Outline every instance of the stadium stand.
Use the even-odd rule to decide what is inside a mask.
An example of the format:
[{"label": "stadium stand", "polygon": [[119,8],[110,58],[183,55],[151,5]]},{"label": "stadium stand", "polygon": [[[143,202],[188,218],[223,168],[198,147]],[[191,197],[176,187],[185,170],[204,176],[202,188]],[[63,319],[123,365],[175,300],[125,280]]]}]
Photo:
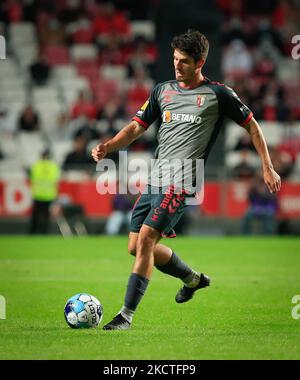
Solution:
[{"label": "stadium stand", "polygon": [[[250,1],[244,0],[231,1],[223,0],[218,0],[218,4],[223,12],[223,33],[222,40],[224,53],[223,68],[224,82],[234,88],[241,98],[253,111],[262,128],[269,146],[277,148],[285,141],[288,147],[289,136],[299,137],[298,96],[300,85],[300,69],[299,60],[292,59],[292,46],[291,42],[293,35],[297,34],[297,25],[300,21],[299,3],[292,1],[275,1],[261,2],[260,6],[254,7]],[[237,130],[236,126],[229,124],[226,130],[226,147],[227,151],[225,161],[230,168],[242,160],[242,156],[232,151],[237,139],[243,132]],[[284,150],[290,154],[290,160],[295,163],[300,152],[290,147]],[[299,182],[299,173],[295,166],[288,178]],[[283,149],[279,149],[278,154],[283,154]]]},{"label": "stadium stand", "polygon": [[[8,60],[1,62],[0,71],[1,106],[7,111],[1,121],[1,144],[5,146],[5,140],[11,140],[9,133],[18,133],[16,122],[21,110],[30,103],[40,119],[41,129],[41,137],[46,145],[50,143],[56,161],[62,163],[61,153],[64,149],[56,148],[56,144],[63,146],[69,145],[69,141],[61,142],[61,134],[57,133],[59,118],[62,112],[69,112],[70,119],[80,119],[84,115],[96,120],[103,126],[103,110],[112,97],[117,95],[122,102],[122,107],[127,110],[126,118],[130,118],[148,95],[154,81],[147,80],[146,86],[141,79],[129,80],[127,64],[135,53],[135,42],[137,38],[144,38],[144,43],[151,51],[155,33],[154,22],[147,20],[130,20],[126,13],[117,9],[112,2],[84,2],[75,7],[56,1],[50,8],[42,2],[35,4],[35,22],[28,21],[24,15],[24,8],[22,4],[2,6],[5,17],[3,21],[8,44]],[[36,86],[30,76],[30,67],[37,59],[40,54],[51,69],[50,80],[43,86]],[[112,131],[120,129],[120,117],[115,127],[111,125]],[[116,55],[120,56],[120,63],[112,64]],[[86,100],[84,106],[79,99],[83,93]],[[28,140],[35,143],[34,137],[27,136]],[[20,161],[21,165],[26,167],[26,163]],[[110,44],[115,46],[110,52]],[[64,129],[72,128],[71,124]],[[68,139],[72,134],[66,134]],[[125,103],[128,97],[129,103]]]},{"label": "stadium stand", "polygon": [[[149,0],[142,6],[127,8],[121,1],[81,1],[71,2],[66,1],[34,2],[29,16],[22,1],[1,2],[0,25],[7,42],[7,59],[0,62],[0,148],[2,155],[0,162],[0,179],[25,176],[27,170],[45,147],[50,148],[54,160],[61,166],[71,150],[77,131],[87,126],[95,130],[103,140],[120,130],[144,102],[155,84],[154,67],[157,60],[156,31],[153,15],[157,1]],[[299,60],[291,60],[291,36],[296,34],[300,19],[299,5],[295,0],[261,2],[261,6],[253,7],[251,0],[217,0],[218,5],[223,14],[222,34],[223,54],[223,82],[234,88],[244,102],[249,105],[262,127],[268,143],[290,166],[286,178],[295,183],[300,182],[300,112],[299,103],[300,75]],[[242,163],[246,156],[234,148],[245,131],[230,122],[226,127],[224,161],[228,176],[234,176],[233,168]],[[156,147],[155,126],[128,149],[132,157],[150,157]],[[39,130],[31,133],[19,132],[18,123],[22,111],[30,104],[39,119]],[[33,80],[30,69],[41,58],[49,67],[49,75],[44,83],[38,84]],[[258,157],[250,151],[246,160],[256,170],[259,165]],[[62,178],[87,178],[87,173],[63,173]],[[88,155],[93,141],[87,144]],[[213,179],[220,180],[216,170]],[[89,172],[90,179],[94,180],[96,176]]]}]

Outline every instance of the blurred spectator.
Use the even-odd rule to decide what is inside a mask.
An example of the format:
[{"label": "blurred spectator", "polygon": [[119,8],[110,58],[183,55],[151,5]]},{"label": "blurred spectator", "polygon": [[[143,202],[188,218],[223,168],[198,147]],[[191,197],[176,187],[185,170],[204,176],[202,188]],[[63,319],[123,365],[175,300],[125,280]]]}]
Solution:
[{"label": "blurred spectator", "polygon": [[271,58],[266,55],[262,55],[261,57],[257,59],[257,61],[255,65],[254,74],[259,77],[264,78],[271,78],[275,76],[276,74],[276,63]]},{"label": "blurred spectator", "polygon": [[97,108],[94,103],[90,100],[88,94],[83,91],[81,91],[79,95],[77,100],[75,102],[71,107],[71,117],[73,118],[77,118],[83,116],[85,116],[90,119],[96,119],[97,112]]},{"label": "blurred spectator", "polygon": [[74,204],[69,196],[63,195],[58,198],[51,206],[50,212],[53,219],[57,224],[61,233],[64,237],[71,236],[75,233],[80,236],[87,234],[87,230],[85,224],[85,216],[84,207],[79,204]]},{"label": "blurred spectator", "polygon": [[233,40],[229,45],[225,52],[224,51],[222,69],[225,76],[240,76],[249,75],[253,67],[253,62],[251,54],[248,51],[244,42],[240,40]]},{"label": "blurred spectator", "polygon": [[69,125],[70,120],[70,116],[68,111],[64,111],[60,112],[57,118],[57,126],[60,133],[61,131],[63,135],[63,131],[65,131]]},{"label": "blurred spectator", "polygon": [[146,71],[144,67],[140,67],[135,69],[134,74],[132,78],[128,80],[128,86],[127,99],[128,105],[129,107],[131,102],[136,109],[135,109],[129,111],[129,117],[133,116],[131,114],[135,113],[137,108],[139,108],[138,104],[143,104],[148,97],[153,86],[153,82],[148,76]]},{"label": "blurred spectator", "polygon": [[63,170],[87,170],[91,169],[91,168],[94,163],[94,162],[91,156],[87,154],[87,140],[82,136],[77,136],[74,141],[74,148],[66,157],[63,164]]},{"label": "blurred spectator", "polygon": [[247,43],[247,36],[244,30],[243,29],[243,24],[241,19],[239,18],[233,18],[223,25],[223,31],[222,35],[223,43],[226,45],[230,44],[233,40],[239,40],[245,42],[243,43]]},{"label": "blurred spectator", "polygon": [[105,40],[109,35],[113,34],[117,36],[120,41],[124,41],[129,36],[130,32],[130,25],[128,20],[123,12],[117,11],[113,3],[108,1],[99,5],[99,11],[94,21],[94,30],[97,36],[101,38],[101,40]]},{"label": "blurred spectator", "polygon": [[27,105],[24,109],[21,114],[18,121],[17,128],[19,131],[30,132],[34,132],[39,130],[40,129],[39,120],[38,114],[34,111],[31,105]]},{"label": "blurred spectator", "polygon": [[269,147],[269,151],[270,155],[274,168],[275,171],[279,174],[282,179],[285,179],[289,177],[293,170],[294,163],[291,155],[287,151],[281,150],[276,147]]},{"label": "blurred spectator", "polygon": [[256,151],[254,146],[252,143],[250,135],[248,133],[244,133],[239,139],[237,143],[234,148],[235,151],[247,150],[252,151]]},{"label": "blurred spectator", "polygon": [[241,0],[217,0],[217,5],[221,8],[223,13],[226,17],[230,17],[234,18],[242,16],[244,12],[244,6],[245,1]]},{"label": "blurred spectator", "polygon": [[286,155],[287,154],[289,155],[289,159],[285,157],[285,161],[295,163],[297,157],[300,153],[300,135],[295,135],[295,136],[285,139],[276,147],[278,151],[282,154]]},{"label": "blurred spectator", "polygon": [[101,136],[100,137],[100,132],[95,128],[95,124],[92,122],[88,120],[85,120],[81,126],[76,131],[74,136],[75,138],[80,137],[84,138],[86,141],[88,143],[93,140],[98,140]]},{"label": "blurred spectator", "polygon": [[283,86],[279,83],[278,79],[275,78],[263,84],[260,89],[259,97],[262,98],[267,95],[271,95],[275,97],[278,102],[283,101],[285,97],[285,94]]},{"label": "blurred spectator", "polygon": [[44,25],[40,32],[39,36],[40,42],[42,46],[51,45],[63,45],[65,42],[66,37],[65,36],[65,29],[57,18],[51,18],[46,25]]},{"label": "blurred spectator", "polygon": [[[63,5],[60,9],[58,15],[59,19],[63,24],[67,24],[73,22],[75,22],[78,18],[81,11],[82,11],[80,1],[75,0],[65,0]],[[54,2],[50,2],[48,3],[52,3]]]},{"label": "blurred spectator", "polygon": [[276,229],[276,215],[278,207],[277,199],[275,194],[270,193],[261,175],[259,173],[255,178],[252,186],[249,191],[248,197],[249,203],[249,207],[243,219],[242,224],[242,232],[247,235],[252,233],[253,229],[253,224],[255,221],[259,222],[260,226],[259,232],[262,234],[274,234]]},{"label": "blurred spectator", "polygon": [[31,77],[35,84],[39,86],[42,86],[46,84],[49,78],[50,72],[50,67],[47,62],[44,58],[43,55],[40,54],[38,58],[34,63],[30,65],[29,69],[30,71]]},{"label": "blurred spectator", "polygon": [[4,9],[6,13],[7,20],[11,23],[15,23],[20,22],[23,20],[23,7],[21,1],[17,0],[7,0],[4,5]]},{"label": "blurred spectator", "polygon": [[123,225],[126,225],[128,231],[131,219],[133,203],[133,197],[129,194],[115,194],[113,201],[113,210],[109,217],[105,226],[105,233],[109,235],[116,235],[120,233]]},{"label": "blurred spectator", "polygon": [[125,116],[125,110],[123,105],[122,100],[118,94],[115,95],[110,97],[106,103],[104,108],[98,113],[98,119],[104,119],[109,121],[111,127],[113,126],[113,122],[117,119],[123,119]]},{"label": "blurred spectator", "polygon": [[152,74],[153,76],[153,58],[151,54],[147,51],[147,45],[144,39],[142,38],[138,38],[135,42],[135,49],[131,55],[130,56],[127,62],[128,74],[129,78],[133,76],[135,71],[141,67],[145,69],[146,70],[148,74]]},{"label": "blurred spectator", "polygon": [[255,45],[255,54],[256,58],[258,61],[264,59],[268,60],[270,65],[271,60],[272,62],[273,60],[273,64],[275,68],[276,68],[281,58],[282,53],[273,45],[270,39],[263,39],[260,43],[259,45]]},{"label": "blurred spectator", "polygon": [[292,103],[292,112],[291,117],[292,115],[292,120],[295,120],[300,121],[300,94],[297,94],[294,100],[294,101],[290,102]]},{"label": "blurred spectator", "polygon": [[91,20],[90,20],[88,15],[83,9],[79,14],[77,20],[73,22],[68,24],[66,30],[70,40],[72,43],[81,44],[89,44],[93,42],[94,40],[94,32]]},{"label": "blurred spectator", "polygon": [[101,43],[99,44],[100,50],[100,58],[101,64],[106,65],[110,64],[113,65],[123,65],[125,62],[125,58],[121,48],[120,42],[118,36],[115,34],[111,34],[107,36],[106,35],[105,43]]},{"label": "blurred spectator", "polygon": [[48,230],[50,216],[49,209],[53,201],[57,198],[58,188],[58,182],[60,175],[60,170],[56,163],[50,160],[50,153],[47,149],[42,155],[42,158],[33,165],[30,171],[30,177],[32,189],[33,205],[30,226],[30,234],[46,234]]},{"label": "blurred spectator", "polygon": [[285,121],[289,120],[290,114],[290,110],[286,103],[285,94],[283,88],[275,78],[265,85],[262,86],[257,100],[254,104],[254,111],[257,119],[262,119],[268,121]]},{"label": "blurred spectator", "polygon": [[270,21],[268,18],[262,18],[259,22],[256,30],[254,34],[255,35],[254,40],[255,40],[255,44],[258,45],[262,43],[264,43],[264,41],[269,41],[272,47],[277,49],[281,52],[283,53],[283,44],[282,39],[280,35],[276,30],[272,28]]},{"label": "blurred spectator", "polygon": [[39,6],[38,2],[35,0],[26,0],[28,1],[23,1],[23,17],[24,21],[34,23],[38,22],[37,21],[37,14]]},{"label": "blurred spectator", "polygon": [[232,170],[232,175],[235,179],[244,180],[248,180],[252,179],[255,173],[255,169],[249,162],[249,151],[245,150],[241,150],[241,159],[240,163],[235,166]]},{"label": "blurred spectator", "polygon": [[237,94],[244,104],[247,104],[251,109],[251,104],[253,96],[250,90],[249,82],[248,79],[244,79],[240,77],[238,77],[236,81],[233,81],[233,85],[232,86]]}]

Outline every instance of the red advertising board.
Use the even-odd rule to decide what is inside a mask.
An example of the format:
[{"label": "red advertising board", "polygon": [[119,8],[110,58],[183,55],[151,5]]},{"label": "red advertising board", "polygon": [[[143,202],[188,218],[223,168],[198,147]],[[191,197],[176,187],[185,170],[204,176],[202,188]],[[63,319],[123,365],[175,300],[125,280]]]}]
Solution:
[{"label": "red advertising board", "polygon": [[[225,216],[231,218],[241,217],[245,212],[248,206],[247,198],[248,184],[241,182],[229,182],[225,183],[215,182],[206,182],[205,187],[203,204],[200,206],[204,215],[215,216]],[[110,214],[112,207],[112,200],[113,196],[109,194],[98,194],[95,181],[73,182],[61,181],[59,192],[61,196],[66,195],[73,203],[80,204],[84,207],[86,215],[92,217],[104,217]],[[24,180],[14,180],[0,182],[0,217],[11,216],[25,216],[29,215],[31,207],[31,196],[30,185]],[[282,184],[282,189],[278,195],[280,215],[287,218],[300,218],[300,184],[290,183],[286,182]]]}]

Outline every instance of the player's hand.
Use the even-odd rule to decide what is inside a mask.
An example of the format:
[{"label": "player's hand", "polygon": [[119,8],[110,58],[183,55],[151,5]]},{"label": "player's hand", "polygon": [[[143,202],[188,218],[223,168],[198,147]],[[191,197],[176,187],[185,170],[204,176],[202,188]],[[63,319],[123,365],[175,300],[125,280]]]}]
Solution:
[{"label": "player's hand", "polygon": [[270,192],[271,193],[275,193],[280,191],[281,185],[281,180],[280,176],[276,173],[274,169],[270,168],[269,169],[264,171],[264,181],[268,188]]},{"label": "player's hand", "polygon": [[105,144],[101,143],[96,146],[96,147],[92,149],[92,153],[91,154],[94,160],[97,162],[103,159],[107,154],[107,146]]}]

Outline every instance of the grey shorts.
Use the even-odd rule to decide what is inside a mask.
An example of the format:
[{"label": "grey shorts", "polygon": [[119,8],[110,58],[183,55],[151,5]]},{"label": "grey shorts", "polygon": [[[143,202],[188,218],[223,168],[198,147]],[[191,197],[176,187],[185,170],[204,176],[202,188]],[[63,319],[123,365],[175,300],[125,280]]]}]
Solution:
[{"label": "grey shorts", "polygon": [[151,186],[148,184],[145,190],[137,199],[134,206],[131,220],[130,231],[133,232],[139,232],[143,224],[147,225],[159,231],[163,237],[177,237],[174,228],[182,216],[186,206],[185,201],[186,195],[184,192],[179,194],[175,192],[171,185],[164,193],[159,189],[158,194],[151,193]]}]

